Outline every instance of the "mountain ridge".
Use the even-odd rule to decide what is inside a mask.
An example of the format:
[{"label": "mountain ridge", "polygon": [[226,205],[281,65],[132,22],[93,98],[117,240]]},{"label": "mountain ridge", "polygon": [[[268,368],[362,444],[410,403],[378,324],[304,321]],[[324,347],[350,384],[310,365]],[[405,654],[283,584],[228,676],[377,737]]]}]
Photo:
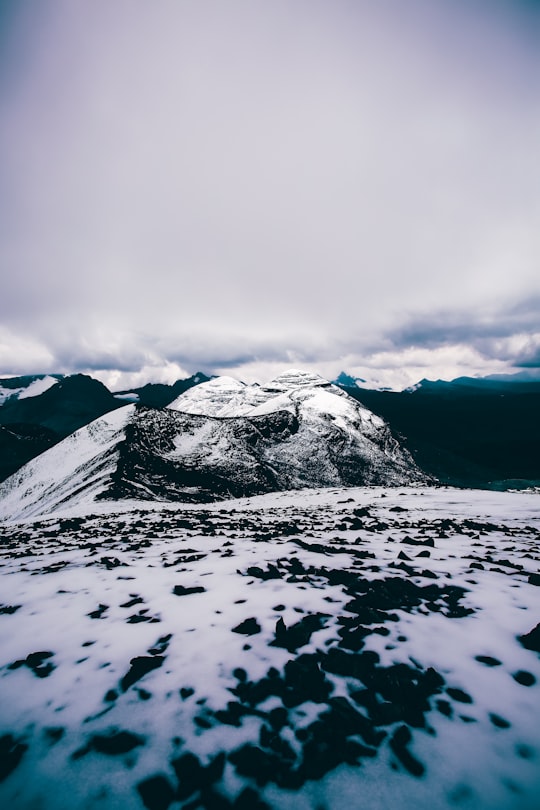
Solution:
[{"label": "mountain ridge", "polygon": [[[423,381],[401,392],[371,389],[344,372],[333,383],[371,411],[386,420],[420,467],[449,485],[498,489],[536,487],[540,482],[540,427],[537,416],[540,409],[540,383],[525,375],[493,375],[489,378],[460,377],[452,381]],[[84,375],[37,374],[0,380],[0,481],[4,480],[28,462],[98,416],[125,405],[129,401],[160,408],[173,404],[177,396],[212,378],[199,372],[172,385],[152,383],[130,391],[112,393],[97,381]],[[253,386],[263,411],[267,407],[261,400],[268,399],[267,386]],[[39,394],[34,383],[53,379],[63,385],[51,385]],[[285,409],[294,410],[291,400],[285,397],[282,404]],[[237,392],[245,391],[246,385],[233,379]],[[19,399],[24,390],[29,394]]]},{"label": "mountain ridge", "polygon": [[[417,467],[409,453],[400,446],[385,422],[326,380],[295,376],[282,378],[265,389],[238,383],[246,397],[263,395],[267,401],[234,416],[180,411],[177,400],[174,408],[153,409],[131,403],[93,421],[21,469],[0,486],[0,512],[5,518],[24,517],[37,511],[49,512],[70,501],[85,498],[113,499],[138,498],[200,502],[293,489],[327,486],[428,484],[430,478]],[[198,401],[200,410],[209,410],[230,383],[217,379],[198,385],[196,394],[185,393],[188,408]],[[283,398],[289,397],[290,408],[282,408]]]}]

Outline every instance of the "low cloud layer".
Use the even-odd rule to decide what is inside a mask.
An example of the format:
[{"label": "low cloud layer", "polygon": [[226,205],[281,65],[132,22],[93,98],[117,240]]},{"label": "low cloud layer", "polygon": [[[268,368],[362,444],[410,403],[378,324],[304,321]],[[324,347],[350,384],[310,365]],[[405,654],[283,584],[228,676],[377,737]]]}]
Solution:
[{"label": "low cloud layer", "polygon": [[540,310],[540,194],[539,15],[537,5],[525,2],[467,3],[439,0],[352,2],[172,0],[97,3],[56,0],[37,6],[25,0],[5,4],[0,62],[0,258],[4,281],[0,303],[0,374],[87,370],[119,383],[142,378],[164,379],[200,369],[256,379],[294,363],[335,375],[343,368],[394,385],[414,383],[414,375],[480,374],[538,365]]}]

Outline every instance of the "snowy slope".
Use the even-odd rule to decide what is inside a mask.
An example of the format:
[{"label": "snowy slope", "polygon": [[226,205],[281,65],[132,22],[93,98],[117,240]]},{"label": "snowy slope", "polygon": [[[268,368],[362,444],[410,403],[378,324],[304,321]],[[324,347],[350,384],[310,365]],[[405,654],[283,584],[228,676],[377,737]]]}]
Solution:
[{"label": "snowy slope", "polygon": [[435,489],[323,489],[202,505],[117,504],[79,505],[44,521],[0,525],[0,806],[16,810],[188,810],[460,810],[536,810],[540,793],[540,642],[538,624],[540,501],[535,495]]},{"label": "snowy slope", "polygon": [[116,468],[118,443],[123,439],[126,425],[134,410],[132,405],[109,413],[74,433],[30,462],[0,485],[0,518],[26,517],[49,512],[67,502],[80,501],[86,502],[102,491],[112,471]]}]

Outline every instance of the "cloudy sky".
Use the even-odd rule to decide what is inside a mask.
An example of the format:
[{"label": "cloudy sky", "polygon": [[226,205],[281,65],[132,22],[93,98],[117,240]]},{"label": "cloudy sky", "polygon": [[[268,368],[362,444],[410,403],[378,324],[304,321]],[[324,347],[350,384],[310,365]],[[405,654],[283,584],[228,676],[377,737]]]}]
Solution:
[{"label": "cloudy sky", "polygon": [[117,388],[152,380],[170,381],[198,370],[260,380],[297,365],[334,377],[342,369],[377,383],[401,388],[420,379],[540,369],[540,3],[527,0],[55,0],[0,0],[0,374],[87,371]]}]

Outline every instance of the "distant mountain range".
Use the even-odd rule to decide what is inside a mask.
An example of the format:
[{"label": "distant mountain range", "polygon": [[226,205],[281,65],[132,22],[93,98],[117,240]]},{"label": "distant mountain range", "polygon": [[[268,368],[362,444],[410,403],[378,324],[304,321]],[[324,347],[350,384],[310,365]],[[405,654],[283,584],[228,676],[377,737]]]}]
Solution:
[{"label": "distant mountain range", "polygon": [[266,386],[246,385],[227,377],[218,377],[188,390],[162,410],[130,403],[95,420],[27,464],[0,486],[0,516],[21,518],[50,512],[59,507],[90,500],[136,498],[198,502],[294,489],[331,486],[424,484],[430,481],[393,436],[386,423],[340,389],[319,376],[293,370],[279,376]]},{"label": "distant mountain range", "polygon": [[[540,382],[521,379],[519,375],[476,379],[464,377],[448,382],[423,380],[405,391],[370,390],[362,380],[342,372],[334,382],[336,386],[386,422],[392,433],[426,475],[451,485],[499,489],[538,486],[540,481]],[[272,387],[246,386],[231,378],[222,378],[220,383],[195,389],[212,379],[201,372],[171,385],[153,384],[113,393],[101,383],[85,375],[33,375],[0,380],[0,481],[5,479],[29,461],[96,419],[131,403],[135,404],[133,425],[149,425],[150,418],[143,409],[167,409],[197,416],[260,418],[266,406],[263,401]],[[164,431],[177,430],[179,417],[167,413],[154,421],[162,420]],[[291,414],[295,411],[290,401],[282,403],[285,413]],[[222,420],[220,429],[224,436],[230,426]],[[181,409],[174,404],[180,396]],[[324,380],[321,389],[330,384]]]},{"label": "distant mountain range", "polygon": [[408,449],[420,467],[443,483],[458,486],[498,489],[521,488],[540,485],[540,382],[502,376],[498,378],[474,378],[462,377],[449,382],[423,380],[415,386],[401,392],[371,390],[355,386],[342,386],[346,392],[386,420]]}]

